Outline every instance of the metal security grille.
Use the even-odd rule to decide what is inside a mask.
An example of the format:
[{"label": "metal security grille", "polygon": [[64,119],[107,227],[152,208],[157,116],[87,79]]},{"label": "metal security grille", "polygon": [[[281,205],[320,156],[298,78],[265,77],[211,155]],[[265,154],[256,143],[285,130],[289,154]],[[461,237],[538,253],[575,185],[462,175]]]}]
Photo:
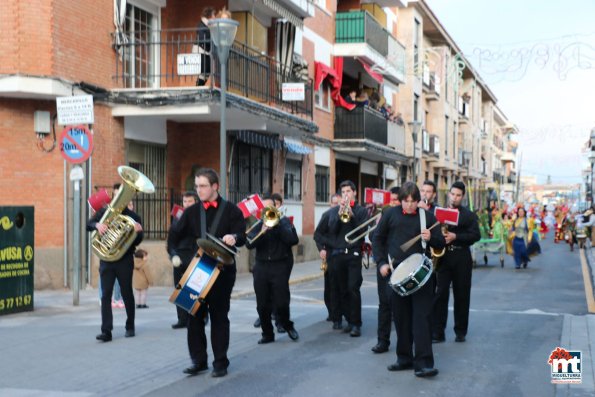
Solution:
[{"label": "metal security grille", "polygon": [[141,172],[151,180],[155,187],[155,194],[145,194],[141,193],[137,194],[133,200],[134,205],[134,209],[141,217],[143,221],[143,227],[146,239],[166,239],[169,222],[169,215],[174,199],[172,195],[171,190],[166,188],[166,152],[165,147],[143,143],[128,141],[128,164]]},{"label": "metal security grille", "polygon": [[316,165],[315,183],[316,187],[316,202],[327,202],[329,195],[329,169],[328,167]]}]

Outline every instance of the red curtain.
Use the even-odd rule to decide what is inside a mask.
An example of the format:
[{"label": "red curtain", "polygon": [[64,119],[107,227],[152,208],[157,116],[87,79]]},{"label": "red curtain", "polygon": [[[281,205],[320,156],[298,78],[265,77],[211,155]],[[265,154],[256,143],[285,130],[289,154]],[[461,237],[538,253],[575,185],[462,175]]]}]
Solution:
[{"label": "red curtain", "polygon": [[320,62],[315,62],[315,89],[318,90],[323,80],[327,79],[331,85],[331,97],[335,105],[336,106],[340,106],[350,110],[354,109],[356,105],[347,103],[343,97],[341,97],[342,76],[343,70],[343,57],[335,57],[334,62],[335,66],[334,69]]},{"label": "red curtain", "polygon": [[373,71],[371,67],[365,62],[360,59],[358,59],[368,74],[381,85],[383,82],[383,75],[379,73]]}]

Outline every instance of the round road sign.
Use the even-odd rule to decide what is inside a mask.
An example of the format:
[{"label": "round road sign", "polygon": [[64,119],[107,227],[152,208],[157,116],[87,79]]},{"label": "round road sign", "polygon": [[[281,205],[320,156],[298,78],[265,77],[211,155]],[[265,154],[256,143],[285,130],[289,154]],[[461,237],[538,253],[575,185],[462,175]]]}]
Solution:
[{"label": "round road sign", "polygon": [[60,142],[60,150],[64,159],[70,163],[75,164],[81,163],[87,160],[90,156],[93,149],[93,135],[85,126],[80,125],[78,126],[71,126],[64,128],[61,135]]}]

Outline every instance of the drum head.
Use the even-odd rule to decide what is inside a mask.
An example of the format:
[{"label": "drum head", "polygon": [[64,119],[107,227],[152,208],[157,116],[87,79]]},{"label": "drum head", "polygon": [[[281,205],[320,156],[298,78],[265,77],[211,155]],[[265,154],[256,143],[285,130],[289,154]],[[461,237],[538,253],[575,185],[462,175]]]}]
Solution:
[{"label": "drum head", "polygon": [[391,277],[391,281],[394,280],[398,282],[403,280],[414,272],[420,265],[423,261],[421,254],[412,254],[406,259],[397,266],[393,273]]},{"label": "drum head", "polygon": [[198,239],[197,242],[198,246],[203,250],[205,254],[215,259],[219,262],[225,265],[229,265],[233,263],[234,260],[230,254],[226,252],[223,248],[219,247],[216,243],[206,239]]}]

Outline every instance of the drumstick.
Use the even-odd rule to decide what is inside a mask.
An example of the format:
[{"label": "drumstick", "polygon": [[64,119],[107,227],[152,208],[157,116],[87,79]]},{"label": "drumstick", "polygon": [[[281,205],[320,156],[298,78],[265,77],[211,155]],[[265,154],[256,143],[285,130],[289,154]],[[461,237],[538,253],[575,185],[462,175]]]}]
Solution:
[{"label": "drumstick", "polygon": [[[421,237],[421,234],[420,234],[401,245],[400,248],[403,252],[405,252],[411,248]],[[429,230],[433,229],[436,226],[440,224],[441,223],[437,221],[431,226],[427,229]]]}]

